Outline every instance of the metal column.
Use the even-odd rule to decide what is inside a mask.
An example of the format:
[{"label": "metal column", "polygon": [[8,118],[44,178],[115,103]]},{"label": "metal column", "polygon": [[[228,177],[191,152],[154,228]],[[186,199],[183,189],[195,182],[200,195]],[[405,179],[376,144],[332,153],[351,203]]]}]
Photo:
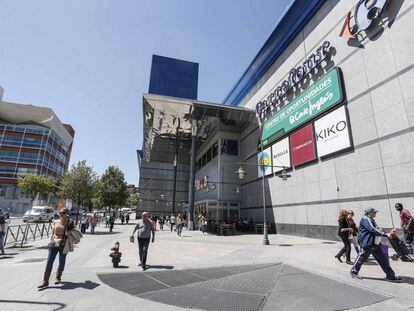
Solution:
[{"label": "metal column", "polygon": [[192,131],[191,146],[190,163],[190,167],[189,190],[189,205],[188,226],[189,230],[194,230],[194,188],[195,180],[196,158],[196,154],[197,132],[197,125],[195,120],[193,120],[192,123]]}]

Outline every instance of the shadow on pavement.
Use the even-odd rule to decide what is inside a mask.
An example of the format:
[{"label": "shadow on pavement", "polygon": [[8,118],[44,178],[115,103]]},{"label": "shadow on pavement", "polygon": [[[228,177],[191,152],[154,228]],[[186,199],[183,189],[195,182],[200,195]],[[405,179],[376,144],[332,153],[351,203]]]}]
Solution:
[{"label": "shadow on pavement", "polygon": [[[412,277],[404,276],[400,276],[402,279],[402,281],[394,282],[397,283],[404,283],[412,285],[414,285],[414,278]],[[393,281],[389,281],[385,278],[366,277],[365,277],[363,277],[363,279],[376,280],[388,282],[392,282]]]},{"label": "shadow on pavement", "polygon": [[66,304],[55,302],[57,303],[51,302],[45,302],[33,301],[13,300],[4,300],[0,299],[0,303],[19,304],[38,305],[40,305],[49,306],[48,310],[56,311],[64,309],[66,306]]},{"label": "shadow on pavement", "polygon": [[14,258],[14,256],[9,256],[12,254],[6,254],[8,255],[4,255],[0,257],[0,260]]},{"label": "shadow on pavement", "polygon": [[89,280],[82,283],[83,282],[71,282],[65,281],[61,283],[64,285],[60,286],[51,286],[44,288],[47,289],[54,289],[69,290],[78,288],[82,288],[90,290],[92,290],[99,286],[100,286],[100,284]]},{"label": "shadow on pavement", "polygon": [[111,232],[107,231],[97,231],[93,234],[96,235],[110,235],[119,234],[120,232],[115,231]]},{"label": "shadow on pavement", "polygon": [[129,268],[129,266],[121,265],[120,265],[116,268],[119,269],[124,269]]},{"label": "shadow on pavement", "polygon": [[150,269],[163,269],[170,270],[174,268],[174,266],[166,265],[147,265],[147,270]]}]

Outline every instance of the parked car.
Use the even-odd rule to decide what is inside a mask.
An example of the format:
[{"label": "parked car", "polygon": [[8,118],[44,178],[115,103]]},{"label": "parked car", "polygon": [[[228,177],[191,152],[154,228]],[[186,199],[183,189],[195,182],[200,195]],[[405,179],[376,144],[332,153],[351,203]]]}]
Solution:
[{"label": "parked car", "polygon": [[34,206],[24,214],[23,218],[23,222],[40,222],[49,221],[49,222],[53,220],[55,211],[53,207],[49,206]]}]

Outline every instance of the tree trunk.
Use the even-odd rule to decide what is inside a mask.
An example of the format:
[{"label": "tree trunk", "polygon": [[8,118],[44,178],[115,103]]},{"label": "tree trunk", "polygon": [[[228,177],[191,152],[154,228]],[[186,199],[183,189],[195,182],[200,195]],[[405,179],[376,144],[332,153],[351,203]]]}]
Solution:
[{"label": "tree trunk", "polygon": [[81,203],[80,196],[78,196],[77,206],[76,221],[76,225],[78,225],[79,214],[80,204]]}]

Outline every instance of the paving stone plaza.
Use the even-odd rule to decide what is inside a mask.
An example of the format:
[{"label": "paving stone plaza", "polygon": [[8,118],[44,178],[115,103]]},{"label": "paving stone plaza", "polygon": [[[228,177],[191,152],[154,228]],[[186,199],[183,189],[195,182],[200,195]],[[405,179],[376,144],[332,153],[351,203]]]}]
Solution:
[{"label": "paving stone plaza", "polygon": [[[0,289],[0,310],[187,310],[299,310],[408,310],[414,306],[413,290],[414,280],[413,276],[414,268],[413,263],[391,262],[394,270],[405,279],[400,283],[385,282],[383,273],[373,260],[367,263],[361,271],[362,281],[349,278],[349,266],[338,262],[333,256],[341,247],[341,243],[300,237],[269,234],[270,246],[261,245],[262,235],[240,235],[228,236],[204,235],[198,231],[184,231],[182,237],[177,237],[175,232],[157,230],[155,243],[150,245],[148,262],[149,268],[145,273],[138,265],[137,245],[129,242],[129,236],[133,229],[133,224],[123,226],[116,223],[113,235],[108,233],[108,229],[101,225],[94,236],[86,234],[73,253],[69,253],[62,285],[52,285],[39,292],[36,287],[41,280],[47,257],[47,240],[36,241],[21,249],[8,248],[5,256],[0,261],[0,274],[2,278]],[[113,268],[109,257],[110,249],[116,241],[120,242],[122,260],[118,269]]]}]

